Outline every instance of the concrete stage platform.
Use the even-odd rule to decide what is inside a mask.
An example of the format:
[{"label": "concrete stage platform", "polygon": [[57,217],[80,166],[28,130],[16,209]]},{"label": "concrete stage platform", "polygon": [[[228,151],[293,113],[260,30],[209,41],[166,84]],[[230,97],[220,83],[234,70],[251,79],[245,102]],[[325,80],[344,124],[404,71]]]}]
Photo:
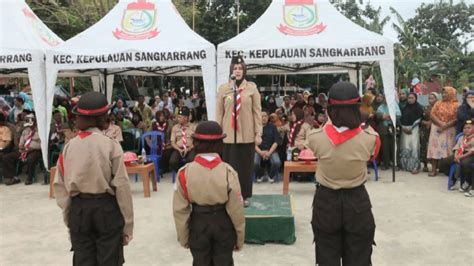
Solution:
[{"label": "concrete stage platform", "polygon": [[290,195],[253,195],[251,199],[251,205],[245,209],[246,224],[245,243],[260,244],[271,243],[292,244],[296,241],[295,230],[295,222],[292,203],[292,199]]}]

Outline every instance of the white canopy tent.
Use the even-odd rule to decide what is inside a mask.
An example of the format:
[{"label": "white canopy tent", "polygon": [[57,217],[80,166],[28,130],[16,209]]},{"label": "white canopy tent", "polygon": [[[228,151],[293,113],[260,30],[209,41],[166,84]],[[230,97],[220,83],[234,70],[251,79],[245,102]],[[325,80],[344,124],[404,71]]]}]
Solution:
[{"label": "white canopy tent", "polygon": [[204,83],[208,111],[212,113],[215,105],[216,89],[215,47],[192,30],[182,18],[170,0],[121,0],[109,13],[93,26],[64,43],[48,51],[46,56],[47,84],[47,122],[51,121],[51,112],[55,86],[59,71],[64,72],[60,75],[81,75],[100,76],[99,80],[93,80],[93,84],[101,84],[110,100],[112,92],[113,75],[156,75],[175,76],[202,75]]},{"label": "white canopy tent", "polygon": [[393,42],[385,37],[365,29],[354,23],[341,14],[326,0],[273,0],[263,15],[252,25],[242,33],[218,46],[218,85],[227,82],[229,74],[229,66],[232,55],[242,54],[249,69],[248,73],[252,74],[253,69],[259,70],[262,65],[278,70],[277,73],[312,73],[312,70],[329,67],[337,72],[343,69],[349,70],[349,75],[354,83],[356,78],[361,84],[360,70],[357,78],[357,71],[374,62],[379,62],[382,74],[384,90],[392,119],[395,123],[395,107],[396,103],[394,77],[394,61]]},{"label": "white canopy tent", "polygon": [[41,141],[42,152],[45,165],[47,167],[48,145],[48,138],[49,122],[46,118],[46,92],[45,67],[44,54],[46,50],[64,42],[48,28],[33,12],[25,2],[24,0],[0,0],[0,76],[15,77],[28,77],[30,82],[35,109],[39,134]]}]

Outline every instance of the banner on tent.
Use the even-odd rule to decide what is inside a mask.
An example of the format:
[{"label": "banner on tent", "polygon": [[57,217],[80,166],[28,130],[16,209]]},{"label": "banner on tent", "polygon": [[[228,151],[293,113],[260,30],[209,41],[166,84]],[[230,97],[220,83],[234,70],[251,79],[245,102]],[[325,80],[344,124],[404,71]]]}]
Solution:
[{"label": "banner on tent", "polygon": [[207,59],[207,54],[205,50],[200,50],[198,51],[155,52],[127,52],[102,55],[53,55],[53,63],[60,65],[82,64],[103,63],[111,63],[134,62],[148,62],[181,61],[195,61]]},{"label": "banner on tent", "polygon": [[31,53],[24,53],[22,54],[4,55],[0,55],[0,64],[3,63],[3,64],[8,63],[6,64],[21,63],[27,63],[32,62],[32,57]]},{"label": "banner on tent", "polygon": [[225,58],[229,59],[235,56],[240,55],[248,59],[271,59],[302,58],[323,58],[346,57],[357,57],[378,56],[382,56],[386,54],[385,46],[367,46],[365,47],[343,48],[303,48],[281,49],[253,49],[246,52],[234,50],[229,50],[225,51]]}]

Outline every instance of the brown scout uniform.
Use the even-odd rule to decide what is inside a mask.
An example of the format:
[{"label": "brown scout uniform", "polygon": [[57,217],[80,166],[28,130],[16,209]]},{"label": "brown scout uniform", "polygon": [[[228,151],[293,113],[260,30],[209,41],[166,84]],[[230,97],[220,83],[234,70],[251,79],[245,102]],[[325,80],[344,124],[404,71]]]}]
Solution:
[{"label": "brown scout uniform", "polygon": [[[58,161],[54,185],[56,201],[63,210],[63,215],[66,225],[68,225],[68,213],[71,201],[71,198],[81,193],[96,194],[107,193],[115,196],[117,200],[120,210],[125,220],[124,233],[128,235],[133,235],[133,208],[128,175],[123,160],[123,152],[119,143],[106,136],[97,128],[92,128],[87,131],[93,133],[89,135],[82,132],[66,144]],[[104,161],[108,159],[112,164],[98,164],[97,162]]]},{"label": "brown scout uniform", "polygon": [[336,147],[332,144],[329,138],[322,128],[311,130],[307,137],[308,147],[313,151],[318,160],[318,166],[316,170],[316,175],[319,183],[324,186],[335,190],[342,189],[353,188],[361,185],[366,182],[367,169],[366,162],[369,161],[376,148],[376,139],[378,135],[373,129],[369,128],[362,130],[359,134]]},{"label": "brown scout uniform", "polygon": [[297,135],[295,141],[295,147],[297,147],[300,149],[305,147],[308,145],[308,141],[307,137],[310,132],[314,127],[308,123],[306,122],[304,122],[301,127],[300,130]]},{"label": "brown scout uniform", "polygon": [[241,187],[242,195],[244,199],[252,197],[252,178],[254,166],[254,161],[255,147],[254,142],[257,135],[261,136],[263,132],[261,117],[261,98],[259,92],[255,83],[243,80],[239,88],[244,88],[240,93],[241,101],[239,115],[237,121],[237,134],[236,143],[234,143],[235,134],[232,126],[234,106],[234,94],[233,89],[228,82],[220,86],[217,97],[216,110],[216,120],[222,128],[226,136],[223,141],[224,143],[223,160],[231,165],[237,171]]},{"label": "brown scout uniform", "polygon": [[110,138],[115,140],[119,142],[122,142],[123,140],[122,131],[119,126],[110,123],[108,128],[105,131],[104,129],[104,134]]},{"label": "brown scout uniform", "polygon": [[[241,250],[244,244],[245,228],[245,220],[240,187],[239,180],[235,171],[216,154],[198,154],[194,162],[188,164],[179,170],[173,201],[173,211],[179,243],[184,247],[190,247],[194,258],[195,265],[232,265],[232,252],[235,245]],[[212,249],[212,244],[218,241],[218,248]],[[203,239],[214,239],[211,243]],[[211,260],[215,264],[208,264]]]},{"label": "brown scout uniform", "polygon": [[[179,169],[180,165],[184,165],[181,163],[182,157],[178,150],[176,148],[182,149],[183,145],[182,140],[182,131],[183,127],[180,123],[173,126],[171,133],[171,144],[173,149],[170,156],[170,166],[171,170],[176,171]],[[188,124],[185,125],[186,141],[187,152],[184,158],[186,162],[191,162],[194,158],[193,143],[192,134],[194,133],[194,129],[189,122]]]},{"label": "brown scout uniform", "polygon": [[12,133],[10,129],[6,126],[1,126],[0,129],[0,152],[5,151],[3,150],[12,144],[13,137],[12,139]]},{"label": "brown scout uniform", "polygon": [[[240,93],[241,97],[241,106],[238,119],[237,120],[237,143],[254,143],[256,134],[261,135],[263,131],[261,119],[261,98],[259,92],[255,83],[244,80],[240,86],[244,90]],[[234,107],[234,96],[233,89],[228,82],[219,87],[216,106],[216,120],[223,129],[223,132],[228,136],[224,139],[224,143],[229,144],[234,144],[234,130],[232,127],[232,115]]]}]

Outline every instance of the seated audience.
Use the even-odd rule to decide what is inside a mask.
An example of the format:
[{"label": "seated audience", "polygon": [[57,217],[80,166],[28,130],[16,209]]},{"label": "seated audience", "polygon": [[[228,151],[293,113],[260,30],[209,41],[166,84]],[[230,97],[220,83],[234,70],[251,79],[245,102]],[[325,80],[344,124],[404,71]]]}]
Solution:
[{"label": "seated audience", "polygon": [[33,176],[35,168],[42,155],[39,136],[34,113],[28,113],[25,118],[24,129],[20,137],[19,148],[3,156],[3,160],[4,182],[7,185],[12,185],[21,182],[18,176],[16,176],[16,166],[18,161],[26,162],[28,168],[26,181],[24,185],[28,185],[32,184]]},{"label": "seated audience", "polygon": [[103,132],[106,136],[119,142],[119,143],[123,141],[122,131],[120,127],[116,125],[115,124],[115,115],[113,115],[112,113],[107,117],[104,128],[106,128]]},{"label": "seated audience", "polygon": [[194,160],[194,155],[192,136],[194,132],[189,123],[189,116],[190,112],[188,107],[182,107],[178,114],[178,124],[172,128],[171,139],[171,144],[173,148],[169,162],[171,170],[176,172],[182,164],[182,160],[184,159],[186,163]]},{"label": "seated audience", "polygon": [[277,151],[277,148],[280,142],[280,137],[276,126],[269,122],[269,118],[268,111],[262,109],[262,124],[263,126],[262,143],[254,148],[256,152],[254,158],[255,172],[258,183],[262,182],[263,178],[261,175],[261,161],[267,161],[270,163],[269,180],[270,183],[273,183],[277,175],[280,168],[281,164],[280,158]]}]

